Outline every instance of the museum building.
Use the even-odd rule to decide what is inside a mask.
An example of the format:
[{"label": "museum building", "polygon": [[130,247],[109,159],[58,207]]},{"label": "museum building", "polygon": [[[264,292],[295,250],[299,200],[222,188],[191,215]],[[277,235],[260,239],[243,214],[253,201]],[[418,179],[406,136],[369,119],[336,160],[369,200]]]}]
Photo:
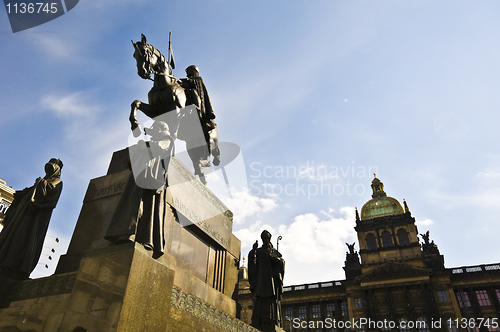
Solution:
[{"label": "museum building", "polygon": [[[349,246],[344,267],[346,279],[285,287],[281,303],[283,327],[285,331],[298,331],[329,332],[346,330],[371,331],[429,332],[434,331],[500,331],[500,263],[473,266],[445,268],[444,259],[435,243],[429,239],[429,232],[422,235],[424,243],[419,242],[417,227],[406,202],[401,203],[385,193],[383,183],[375,176],[371,186],[373,191],[372,198],[364,204],[360,212],[356,209],[356,229],[360,251],[356,252],[353,245]],[[247,267],[242,267],[239,272],[239,318],[250,325],[253,306],[253,301],[249,288]]]},{"label": "museum building", "polygon": [[5,215],[6,212],[10,206],[13,200],[15,190],[8,186],[7,185],[6,181],[2,179],[0,179],[0,232],[3,228],[3,222]]}]

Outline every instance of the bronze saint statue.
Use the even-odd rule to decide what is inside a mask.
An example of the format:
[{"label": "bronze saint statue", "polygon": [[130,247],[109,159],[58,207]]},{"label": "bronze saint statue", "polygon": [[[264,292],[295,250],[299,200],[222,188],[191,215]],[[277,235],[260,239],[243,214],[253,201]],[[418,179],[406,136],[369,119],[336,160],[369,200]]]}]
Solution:
[{"label": "bronze saint statue", "polygon": [[63,185],[60,175],[63,164],[59,159],[51,159],[45,166],[46,175],[42,178],[37,178],[33,186],[16,192],[12,203],[5,216],[3,229],[0,233],[0,270],[3,274],[15,279],[27,279],[36,266],[40,257],[44,241],[52,213],[59,199]]},{"label": "bronze saint statue", "polygon": [[[193,101],[193,97],[188,100],[185,89],[180,85],[181,81],[173,76],[171,68],[171,59],[167,60],[156,48],[148,44],[145,36],[141,34],[141,41],[133,43],[135,51],[133,55],[137,63],[138,75],[144,79],[151,79],[151,74],[154,74],[153,86],[148,95],[148,104],[135,99],[131,106],[131,111],[129,119],[134,136],[138,137],[141,133],[140,126],[137,121],[137,110],[141,111],[147,116],[153,119],[160,119],[168,124],[172,135],[186,142],[187,151],[193,163],[194,172],[205,185],[206,183],[203,167],[208,167],[207,163],[211,151],[219,153],[217,148],[218,134],[215,123],[209,121],[216,117],[210,107],[207,93],[201,78],[189,77],[185,84],[190,87],[192,93],[200,88],[202,93],[197,96],[201,100]],[[214,155],[214,164],[218,165],[220,157]]]},{"label": "bronze saint statue", "polygon": [[168,168],[174,145],[174,138],[170,133],[168,125],[164,122],[158,120],[153,123],[152,128],[145,128],[145,133],[151,136],[151,140],[147,142],[141,141],[136,145],[129,147],[131,157],[131,168],[136,169],[130,175],[104,238],[115,244],[131,242],[141,243],[148,250],[152,250],[154,259],[164,255],[165,240],[164,235],[164,218],[169,206],[166,201],[166,189]]},{"label": "bronze saint statue", "polygon": [[271,234],[265,229],[261,235],[263,243],[262,247],[258,248],[258,241],[253,245],[253,249],[249,252],[248,259],[248,270],[249,274],[250,290],[255,299],[255,303],[252,315],[252,326],[260,329],[271,328],[275,326],[282,327],[280,301],[283,293],[284,261],[281,254],[271,245]]}]

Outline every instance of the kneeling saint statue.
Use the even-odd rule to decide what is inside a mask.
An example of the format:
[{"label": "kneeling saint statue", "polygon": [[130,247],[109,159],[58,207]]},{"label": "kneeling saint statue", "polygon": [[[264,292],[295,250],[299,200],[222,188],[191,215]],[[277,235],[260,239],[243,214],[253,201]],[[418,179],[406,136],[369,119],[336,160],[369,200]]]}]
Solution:
[{"label": "kneeling saint statue", "polygon": [[164,220],[168,214],[173,214],[167,202],[166,192],[168,169],[173,150],[175,137],[171,135],[167,123],[157,119],[150,128],[145,128],[145,134],[150,135],[152,139],[147,142],[141,141],[136,145],[129,147],[130,156],[130,167],[132,171],[127,182],[115,212],[108,227],[105,238],[116,245],[131,242],[141,243],[145,249],[153,251],[153,258],[160,258],[164,253],[165,240],[164,227]]}]

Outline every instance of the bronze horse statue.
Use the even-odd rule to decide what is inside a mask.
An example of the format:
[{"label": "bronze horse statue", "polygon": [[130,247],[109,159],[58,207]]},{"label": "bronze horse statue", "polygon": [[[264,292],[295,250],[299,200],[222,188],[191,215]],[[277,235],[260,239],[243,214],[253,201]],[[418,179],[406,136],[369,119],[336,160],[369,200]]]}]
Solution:
[{"label": "bronze horse statue", "polygon": [[[170,132],[174,140],[178,138],[186,142],[186,148],[194,168],[194,174],[199,176],[200,180],[206,185],[205,174],[202,167],[210,167],[210,156],[212,151],[214,158],[213,164],[217,166],[220,161],[220,151],[218,147],[218,133],[216,127],[206,134],[203,131],[196,105],[199,101],[190,102],[184,89],[177,78],[173,76],[170,64],[160,52],[146,41],[146,37],[141,33],[141,40],[135,43],[132,41],[135,50],[133,56],[136,60],[138,74],[141,78],[153,80],[154,84],[148,94],[148,104],[137,100],[133,101],[131,105],[131,111],[129,119],[134,136],[137,137],[141,134],[142,130],[137,120],[137,110],[141,111],[151,119],[160,119],[168,124]],[[153,72],[155,79],[150,79]],[[206,142],[208,137],[211,142]]]}]

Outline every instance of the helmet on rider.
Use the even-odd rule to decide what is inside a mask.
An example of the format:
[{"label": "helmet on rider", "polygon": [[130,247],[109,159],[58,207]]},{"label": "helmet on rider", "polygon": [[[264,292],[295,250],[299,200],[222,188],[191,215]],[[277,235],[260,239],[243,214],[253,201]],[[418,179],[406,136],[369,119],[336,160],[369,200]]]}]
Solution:
[{"label": "helmet on rider", "polygon": [[187,77],[198,76],[199,74],[199,70],[197,66],[195,65],[190,65],[185,69],[187,76]]}]

